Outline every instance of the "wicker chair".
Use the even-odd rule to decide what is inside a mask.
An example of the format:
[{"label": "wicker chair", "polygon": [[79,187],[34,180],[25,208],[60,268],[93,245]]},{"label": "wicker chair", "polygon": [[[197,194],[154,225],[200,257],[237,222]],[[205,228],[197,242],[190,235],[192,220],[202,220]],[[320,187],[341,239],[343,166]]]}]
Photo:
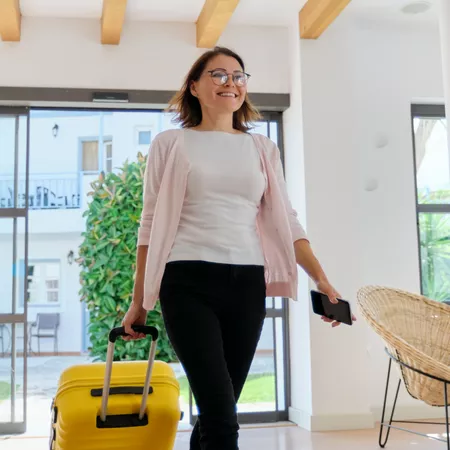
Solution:
[{"label": "wicker chair", "polygon": [[[389,358],[389,364],[379,438],[380,447],[384,448],[388,440],[391,428],[397,429],[432,438],[447,443],[447,449],[450,450],[449,419],[448,409],[450,394],[450,306],[429,299],[425,297],[400,290],[377,286],[367,286],[358,291],[358,306],[361,313],[370,326],[384,341]],[[447,439],[442,439],[391,425],[397,421],[393,421],[399,390],[402,380],[408,393],[413,397],[432,406],[445,408]],[[392,361],[398,368],[400,377],[389,423],[384,422]],[[417,421],[400,421],[404,423],[424,423]],[[383,441],[383,427],[388,429]]]}]

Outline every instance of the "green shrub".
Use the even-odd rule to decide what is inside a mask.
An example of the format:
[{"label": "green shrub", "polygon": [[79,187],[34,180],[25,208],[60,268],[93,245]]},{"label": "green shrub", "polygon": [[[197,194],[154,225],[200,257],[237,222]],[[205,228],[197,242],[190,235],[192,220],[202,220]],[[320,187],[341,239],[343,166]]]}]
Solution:
[{"label": "green shrub", "polygon": [[[448,268],[450,263],[450,220],[448,214],[432,213],[420,213],[419,218],[420,242],[420,251],[422,274],[422,293],[426,296],[439,302],[449,301],[450,297],[450,277],[448,272]],[[430,192],[423,190],[418,192],[418,199],[420,204],[442,204],[447,202],[450,197],[450,190],[442,190]]]},{"label": "green shrub", "polygon": [[[137,234],[142,204],[143,176],[147,159],[139,153],[137,162],[126,162],[118,173],[101,174],[98,179],[91,184],[93,191],[88,194],[92,198],[84,215],[86,219],[86,230],[82,235],[84,239],[79,249],[78,263],[81,267],[81,301],[86,303],[90,317],[89,334],[91,343],[90,354],[98,360],[105,361],[108,341],[107,336],[112,327],[120,326],[132,298],[135,269]],[[148,358],[150,338],[132,342],[126,342],[121,339],[116,340],[115,360],[139,360]],[[155,326],[159,329],[160,335],[157,354],[157,359],[168,362],[176,360],[175,354],[167,338],[158,302],[157,307],[148,314],[147,324]]]}]

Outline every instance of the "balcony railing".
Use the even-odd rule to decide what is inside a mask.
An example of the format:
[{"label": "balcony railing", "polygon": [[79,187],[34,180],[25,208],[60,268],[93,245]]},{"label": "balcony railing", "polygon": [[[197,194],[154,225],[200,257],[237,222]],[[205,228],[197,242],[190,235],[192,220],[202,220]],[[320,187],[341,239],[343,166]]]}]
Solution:
[{"label": "balcony railing", "polygon": [[[50,209],[67,209],[80,208],[81,204],[80,193],[80,182],[78,173],[70,173],[68,174],[30,174],[29,186],[28,205],[29,209],[35,210]],[[14,206],[14,179],[12,175],[0,175],[0,208],[10,208]],[[17,199],[17,207],[24,208],[26,203],[25,188],[25,177],[19,175]]]}]

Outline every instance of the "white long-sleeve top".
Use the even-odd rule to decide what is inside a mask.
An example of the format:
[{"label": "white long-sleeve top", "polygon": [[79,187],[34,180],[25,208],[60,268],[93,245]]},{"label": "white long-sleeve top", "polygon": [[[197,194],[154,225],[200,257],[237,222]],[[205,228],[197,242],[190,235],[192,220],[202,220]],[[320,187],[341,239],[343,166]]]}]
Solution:
[{"label": "white long-sleeve top", "polygon": [[187,130],[185,138],[185,151],[191,166],[187,181],[187,187],[176,237],[168,261],[199,260],[218,263],[248,265],[264,265],[264,257],[257,231],[256,220],[266,183],[259,154],[251,135],[212,131],[210,132]]}]

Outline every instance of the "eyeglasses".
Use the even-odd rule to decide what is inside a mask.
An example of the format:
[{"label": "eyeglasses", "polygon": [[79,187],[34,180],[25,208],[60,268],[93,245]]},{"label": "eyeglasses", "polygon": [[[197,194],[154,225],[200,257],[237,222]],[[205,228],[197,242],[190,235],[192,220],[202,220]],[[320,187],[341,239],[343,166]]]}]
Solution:
[{"label": "eyeglasses", "polygon": [[233,81],[237,86],[242,87],[246,85],[250,76],[250,75],[244,72],[240,71],[236,71],[229,75],[225,70],[219,69],[214,70],[208,71],[211,77],[214,84],[221,86],[227,83],[230,75],[232,76]]}]

